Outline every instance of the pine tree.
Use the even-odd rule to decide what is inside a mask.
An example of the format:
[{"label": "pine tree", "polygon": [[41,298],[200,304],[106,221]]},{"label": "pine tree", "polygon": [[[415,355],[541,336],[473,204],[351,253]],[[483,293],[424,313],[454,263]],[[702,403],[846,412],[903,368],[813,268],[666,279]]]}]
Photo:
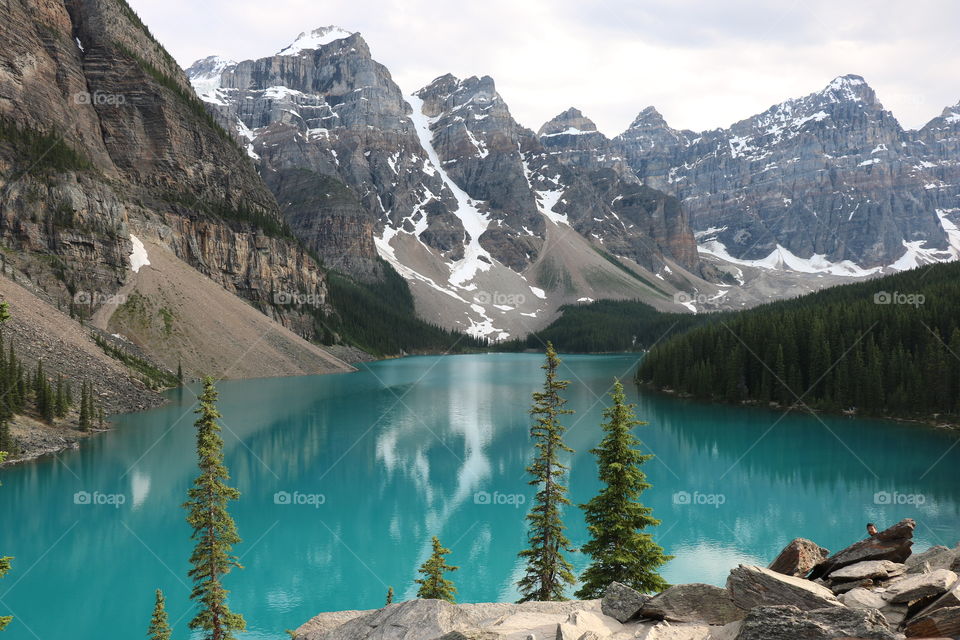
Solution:
[{"label": "pine tree", "polygon": [[643,593],[660,592],[669,586],[655,570],[670,559],[644,529],[659,525],[660,521],[652,517],[652,509],[643,506],[639,499],[643,491],[651,487],[640,467],[654,456],[639,453],[641,442],[631,433],[634,427],[647,424],[635,419],[634,405],[626,403],[622,382],[616,380],[611,396],[613,404],[602,413],[606,419],[602,426],[605,435],[599,446],[591,451],[597,458],[599,477],[603,487],[598,495],[581,507],[584,511],[591,539],[581,550],[591,556],[591,563],[581,576],[583,586],[575,595],[583,600],[600,598],[611,583],[617,581]]},{"label": "pine tree", "polygon": [[170,640],[171,636],[171,630],[168,620],[168,615],[165,608],[165,599],[162,591],[158,588],[155,593],[155,605],[147,635],[150,640]]},{"label": "pine tree", "polygon": [[68,379],[65,384],[65,398],[66,404],[68,409],[73,406],[74,402],[72,387],[71,383]]},{"label": "pine tree", "polygon": [[88,431],[91,426],[91,416],[89,412],[89,407],[90,395],[88,389],[88,384],[85,380],[82,384],[80,405],[79,412],[79,429],[82,431]]},{"label": "pine tree", "polygon": [[182,384],[183,382],[183,378],[182,361],[178,361],[177,377],[178,381]]},{"label": "pine tree", "polygon": [[[421,566],[419,571],[424,577],[414,581],[420,585],[417,597],[423,599],[438,599],[454,603],[457,590],[452,582],[444,577],[445,572],[457,571],[459,567],[447,565],[445,556],[449,554],[450,550],[443,547],[438,537],[434,536],[432,540],[432,554]],[[393,596],[391,591],[387,596]]]},{"label": "pine tree", "polygon": [[234,568],[242,568],[237,558],[231,554],[232,548],[241,541],[234,522],[228,511],[228,503],[239,498],[239,491],[228,485],[229,473],[223,461],[223,441],[219,433],[221,429],[217,421],[220,416],[216,408],[217,393],[212,378],[204,379],[204,390],[199,399],[200,405],[196,412],[199,416],[196,422],[198,463],[200,472],[188,494],[189,498],[184,507],[188,512],[187,521],[193,530],[191,538],[197,542],[190,559],[192,567],[188,574],[194,584],[191,597],[201,609],[189,624],[189,628],[204,630],[204,640],[234,640],[233,632],[245,630],[246,624],[242,615],[231,612],[227,603],[227,591],[222,584],[222,578]]},{"label": "pine tree", "polygon": [[55,402],[54,413],[57,417],[61,418],[65,416],[68,410],[64,384],[64,380],[62,374],[58,374],[55,395]]},{"label": "pine tree", "polygon": [[560,394],[570,383],[556,378],[560,361],[551,343],[547,343],[546,362],[542,368],[547,372],[543,390],[533,394],[534,404],[531,410],[535,422],[530,431],[535,443],[536,452],[533,463],[526,469],[532,476],[531,484],[539,487],[533,506],[528,516],[528,548],[520,552],[519,557],[527,563],[524,576],[518,583],[521,595],[521,602],[563,600],[565,586],[575,583],[571,565],[562,554],[571,551],[561,518],[561,507],[570,503],[566,496],[567,488],[564,483],[567,469],[558,459],[561,453],[574,451],[563,443],[564,428],[560,422],[560,416],[574,412],[563,408],[566,402]]},{"label": "pine tree", "polygon": [[386,597],[386,605],[389,605],[393,603],[394,597],[394,590],[392,586],[389,586],[388,589]]}]

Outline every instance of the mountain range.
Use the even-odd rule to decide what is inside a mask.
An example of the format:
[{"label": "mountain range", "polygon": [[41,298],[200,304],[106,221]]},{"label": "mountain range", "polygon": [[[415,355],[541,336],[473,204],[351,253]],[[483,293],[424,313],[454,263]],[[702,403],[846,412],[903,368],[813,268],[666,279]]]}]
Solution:
[{"label": "mountain range", "polygon": [[409,280],[421,316],[437,324],[498,340],[541,328],[566,304],[605,298],[643,300],[661,309],[739,308],[860,277],[956,258],[959,244],[953,220],[960,208],[959,106],[950,108],[919,131],[904,130],[860,76],[840,76],[818,92],[782,103],[728,128],[699,133],[672,129],[652,106],[643,110],[624,133],[609,139],[576,107],[564,111],[534,132],[515,121],[492,78],[443,76],[405,96],[359,34],[332,25],[303,33],[272,57],[236,62],[214,56],[198,61],[186,71],[194,87],[222,125],[243,142],[296,234],[329,265],[360,278],[378,278],[378,257]]}]

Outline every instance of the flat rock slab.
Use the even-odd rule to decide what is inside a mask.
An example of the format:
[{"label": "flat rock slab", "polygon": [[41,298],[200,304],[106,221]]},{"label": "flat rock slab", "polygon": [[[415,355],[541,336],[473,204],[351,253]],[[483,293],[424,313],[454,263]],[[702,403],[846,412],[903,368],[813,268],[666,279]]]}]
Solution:
[{"label": "flat rock slab", "polygon": [[641,609],[651,597],[640,593],[632,588],[614,581],[607,589],[601,603],[602,613],[617,620],[622,623],[630,620],[638,616]]},{"label": "flat rock slab", "polygon": [[939,569],[945,569],[957,571],[953,567],[960,556],[958,549],[951,549],[941,546],[937,546],[931,548],[924,552],[908,558],[907,564],[910,573],[916,573],[927,572]]},{"label": "flat rock slab", "polygon": [[928,638],[955,638],[960,636],[960,607],[938,609],[932,613],[920,615],[907,622],[904,631],[907,637]]},{"label": "flat rock slab", "polygon": [[914,575],[905,578],[893,584],[886,590],[885,597],[891,602],[895,603],[910,602],[921,598],[943,594],[952,588],[957,581],[958,575],[951,570],[939,569],[929,573]]},{"label": "flat rock slab", "polygon": [[902,564],[911,554],[913,532],[916,526],[915,520],[907,518],[901,521],[891,527],[868,538],[860,541],[838,552],[813,569],[809,577],[813,579],[828,576],[838,569],[860,562],[871,560],[889,560]]},{"label": "flat rock slab", "polygon": [[747,565],[741,565],[731,571],[727,581],[727,588],[735,605],[741,609],[749,610],[759,606],[772,605],[791,605],[803,610],[808,610],[842,606],[830,589],[807,580],[778,573],[764,568]]},{"label": "flat rock slab", "polygon": [[771,607],[759,607],[751,611],[745,619],[736,640],[836,640],[840,638],[854,638],[866,640],[897,640],[903,637],[890,629],[886,621],[878,611],[870,609],[851,609],[843,606],[809,611],[804,611],[792,606],[775,606]]},{"label": "flat rock slab", "polygon": [[735,606],[728,590],[711,585],[694,583],[690,584],[675,585],[648,600],[639,612],[642,617],[677,622],[697,622],[712,625],[725,625],[743,618],[747,612]]},{"label": "flat rock slab", "polygon": [[873,560],[860,562],[843,567],[832,572],[829,576],[830,580],[839,582],[872,579],[882,580],[892,576],[901,574],[905,571],[906,565],[886,560]]},{"label": "flat rock slab", "polygon": [[810,540],[802,538],[796,538],[788,544],[768,567],[772,571],[801,578],[806,575],[817,565],[826,560],[829,555],[829,551]]},{"label": "flat rock slab", "polygon": [[868,589],[862,588],[856,588],[842,595],[838,598],[844,605],[851,608],[868,609],[882,609],[887,603],[882,596]]}]

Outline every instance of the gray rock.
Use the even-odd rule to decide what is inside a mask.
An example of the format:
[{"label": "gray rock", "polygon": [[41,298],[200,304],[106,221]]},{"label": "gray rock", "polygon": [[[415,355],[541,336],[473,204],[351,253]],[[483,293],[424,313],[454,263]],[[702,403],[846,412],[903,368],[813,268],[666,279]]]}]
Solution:
[{"label": "gray rock", "polygon": [[725,625],[743,618],[747,612],[736,606],[727,590],[711,585],[693,583],[673,586],[650,599],[640,610],[641,617],[676,622],[699,622],[711,625]]},{"label": "gray rock", "polygon": [[949,608],[960,607],[960,580],[957,580],[949,590],[916,615],[918,616],[928,614],[942,608]]},{"label": "gray rock", "polygon": [[932,612],[919,615],[906,623],[904,630],[907,637],[932,638],[955,638],[960,636],[960,607],[953,607],[939,609]]},{"label": "gray rock", "polygon": [[872,591],[864,588],[856,588],[842,595],[838,598],[843,604],[851,608],[872,609],[880,609],[888,603],[879,595]]},{"label": "gray rock", "polygon": [[927,572],[938,569],[945,569],[952,570],[954,564],[960,556],[957,549],[952,549],[942,546],[935,546],[919,554],[914,555],[907,559],[906,564],[910,573],[920,573]]},{"label": "gray rock", "polygon": [[727,582],[727,588],[734,602],[740,609],[749,610],[757,606],[772,605],[791,605],[803,610],[809,610],[840,606],[840,602],[829,589],[808,580],[784,575],[759,567],[747,565],[741,565],[730,572]]},{"label": "gray rock", "polygon": [[911,602],[921,598],[943,594],[953,587],[958,577],[956,573],[945,569],[939,569],[929,573],[910,576],[899,581],[889,587],[886,592],[885,597],[891,602],[896,603]]},{"label": "gray rock", "polygon": [[877,610],[867,609],[853,609],[841,606],[808,611],[804,611],[792,606],[765,606],[751,610],[745,620],[736,640],[836,640],[840,638],[850,638],[880,640],[897,640],[902,637],[891,630],[883,616]]},{"label": "gray rock", "polygon": [[860,562],[871,560],[890,560],[901,564],[910,556],[913,533],[917,523],[911,519],[904,519],[887,529],[854,544],[838,552],[816,567],[810,574],[810,578],[826,577],[838,569]]},{"label": "gray rock", "polygon": [[622,623],[626,622],[638,616],[645,604],[650,600],[650,596],[642,594],[631,588],[615,581],[607,589],[601,603],[602,613],[615,619]]},{"label": "gray rock", "polygon": [[465,613],[452,604],[441,600],[415,600],[401,603],[389,605],[384,608],[350,620],[342,625],[326,631],[316,631],[297,637],[301,640],[430,640],[467,627]]},{"label": "gray rock", "polygon": [[805,576],[818,564],[825,560],[830,555],[828,550],[807,539],[797,538],[788,544],[768,567],[771,570],[788,575],[799,577]]},{"label": "gray rock", "polygon": [[871,560],[857,563],[844,567],[833,572],[829,576],[830,580],[840,582],[856,580],[865,580],[869,579],[880,580],[903,573],[905,566],[902,564],[892,562],[888,560]]},{"label": "gray rock", "polygon": [[858,588],[870,588],[875,586],[875,582],[869,579],[866,580],[842,582],[831,585],[830,588],[833,593],[837,595],[843,594]]}]

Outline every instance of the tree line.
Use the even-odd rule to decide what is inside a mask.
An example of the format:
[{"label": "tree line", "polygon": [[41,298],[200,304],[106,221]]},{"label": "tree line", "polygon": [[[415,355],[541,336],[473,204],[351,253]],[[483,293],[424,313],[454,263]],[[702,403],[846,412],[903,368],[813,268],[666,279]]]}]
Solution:
[{"label": "tree line", "polygon": [[[13,340],[7,342],[0,330],[0,450],[13,457],[20,453],[20,445],[11,433],[10,422],[17,415],[27,415],[37,418],[50,425],[56,424],[76,412],[76,428],[84,432],[104,425],[104,408],[96,401],[92,382],[82,381],[79,405],[74,395],[72,384],[59,373],[53,379],[47,372],[42,358],[38,360],[33,370],[29,371],[14,347]],[[8,303],[3,302],[0,306],[0,326],[10,318]]]},{"label": "tree line", "polygon": [[[575,595],[584,599],[600,597],[611,582],[617,581],[643,592],[659,591],[669,586],[656,570],[670,559],[646,529],[661,524],[640,501],[641,493],[650,487],[641,466],[653,456],[640,453],[641,443],[632,430],[643,423],[634,418],[633,405],[627,403],[621,382],[616,380],[611,395],[612,404],[604,411],[603,438],[592,452],[596,457],[599,477],[604,486],[595,497],[582,507],[592,539],[581,549],[591,557],[591,563],[581,576],[582,585]],[[241,493],[229,484],[230,474],[225,464],[215,384],[211,378],[205,378],[196,414],[196,448],[199,472],[189,492],[185,507],[194,545],[188,575],[194,585],[190,596],[198,610],[187,626],[206,640],[235,640],[235,633],[246,629],[244,617],[230,609],[223,580],[234,568],[242,568],[232,549],[242,541],[228,507]],[[528,516],[528,547],[518,554],[527,566],[518,585],[522,602],[564,600],[566,588],[577,582],[566,554],[574,551],[564,532],[563,508],[569,504],[566,484],[567,468],[560,459],[564,452],[573,452],[564,442],[562,417],[571,413],[562,394],[570,382],[558,378],[560,360],[552,345],[548,344],[544,368],[545,380],[542,390],[533,394],[531,437],[535,453],[528,469],[530,484],[539,488]],[[431,540],[431,554],[419,568],[417,597],[455,602],[456,586],[447,575],[460,569],[446,562],[450,552],[435,535]],[[152,640],[170,640],[172,632],[162,590],[154,593],[154,604],[147,635]],[[394,589],[389,587],[385,598],[388,605],[394,601]]]},{"label": "tree line", "polygon": [[641,363],[636,376],[638,382],[708,400],[806,406],[815,409],[871,415],[957,421],[960,416],[960,265],[946,263],[863,283],[837,287],[789,301],[773,303],[725,317],[721,321],[698,327],[655,346]]}]

